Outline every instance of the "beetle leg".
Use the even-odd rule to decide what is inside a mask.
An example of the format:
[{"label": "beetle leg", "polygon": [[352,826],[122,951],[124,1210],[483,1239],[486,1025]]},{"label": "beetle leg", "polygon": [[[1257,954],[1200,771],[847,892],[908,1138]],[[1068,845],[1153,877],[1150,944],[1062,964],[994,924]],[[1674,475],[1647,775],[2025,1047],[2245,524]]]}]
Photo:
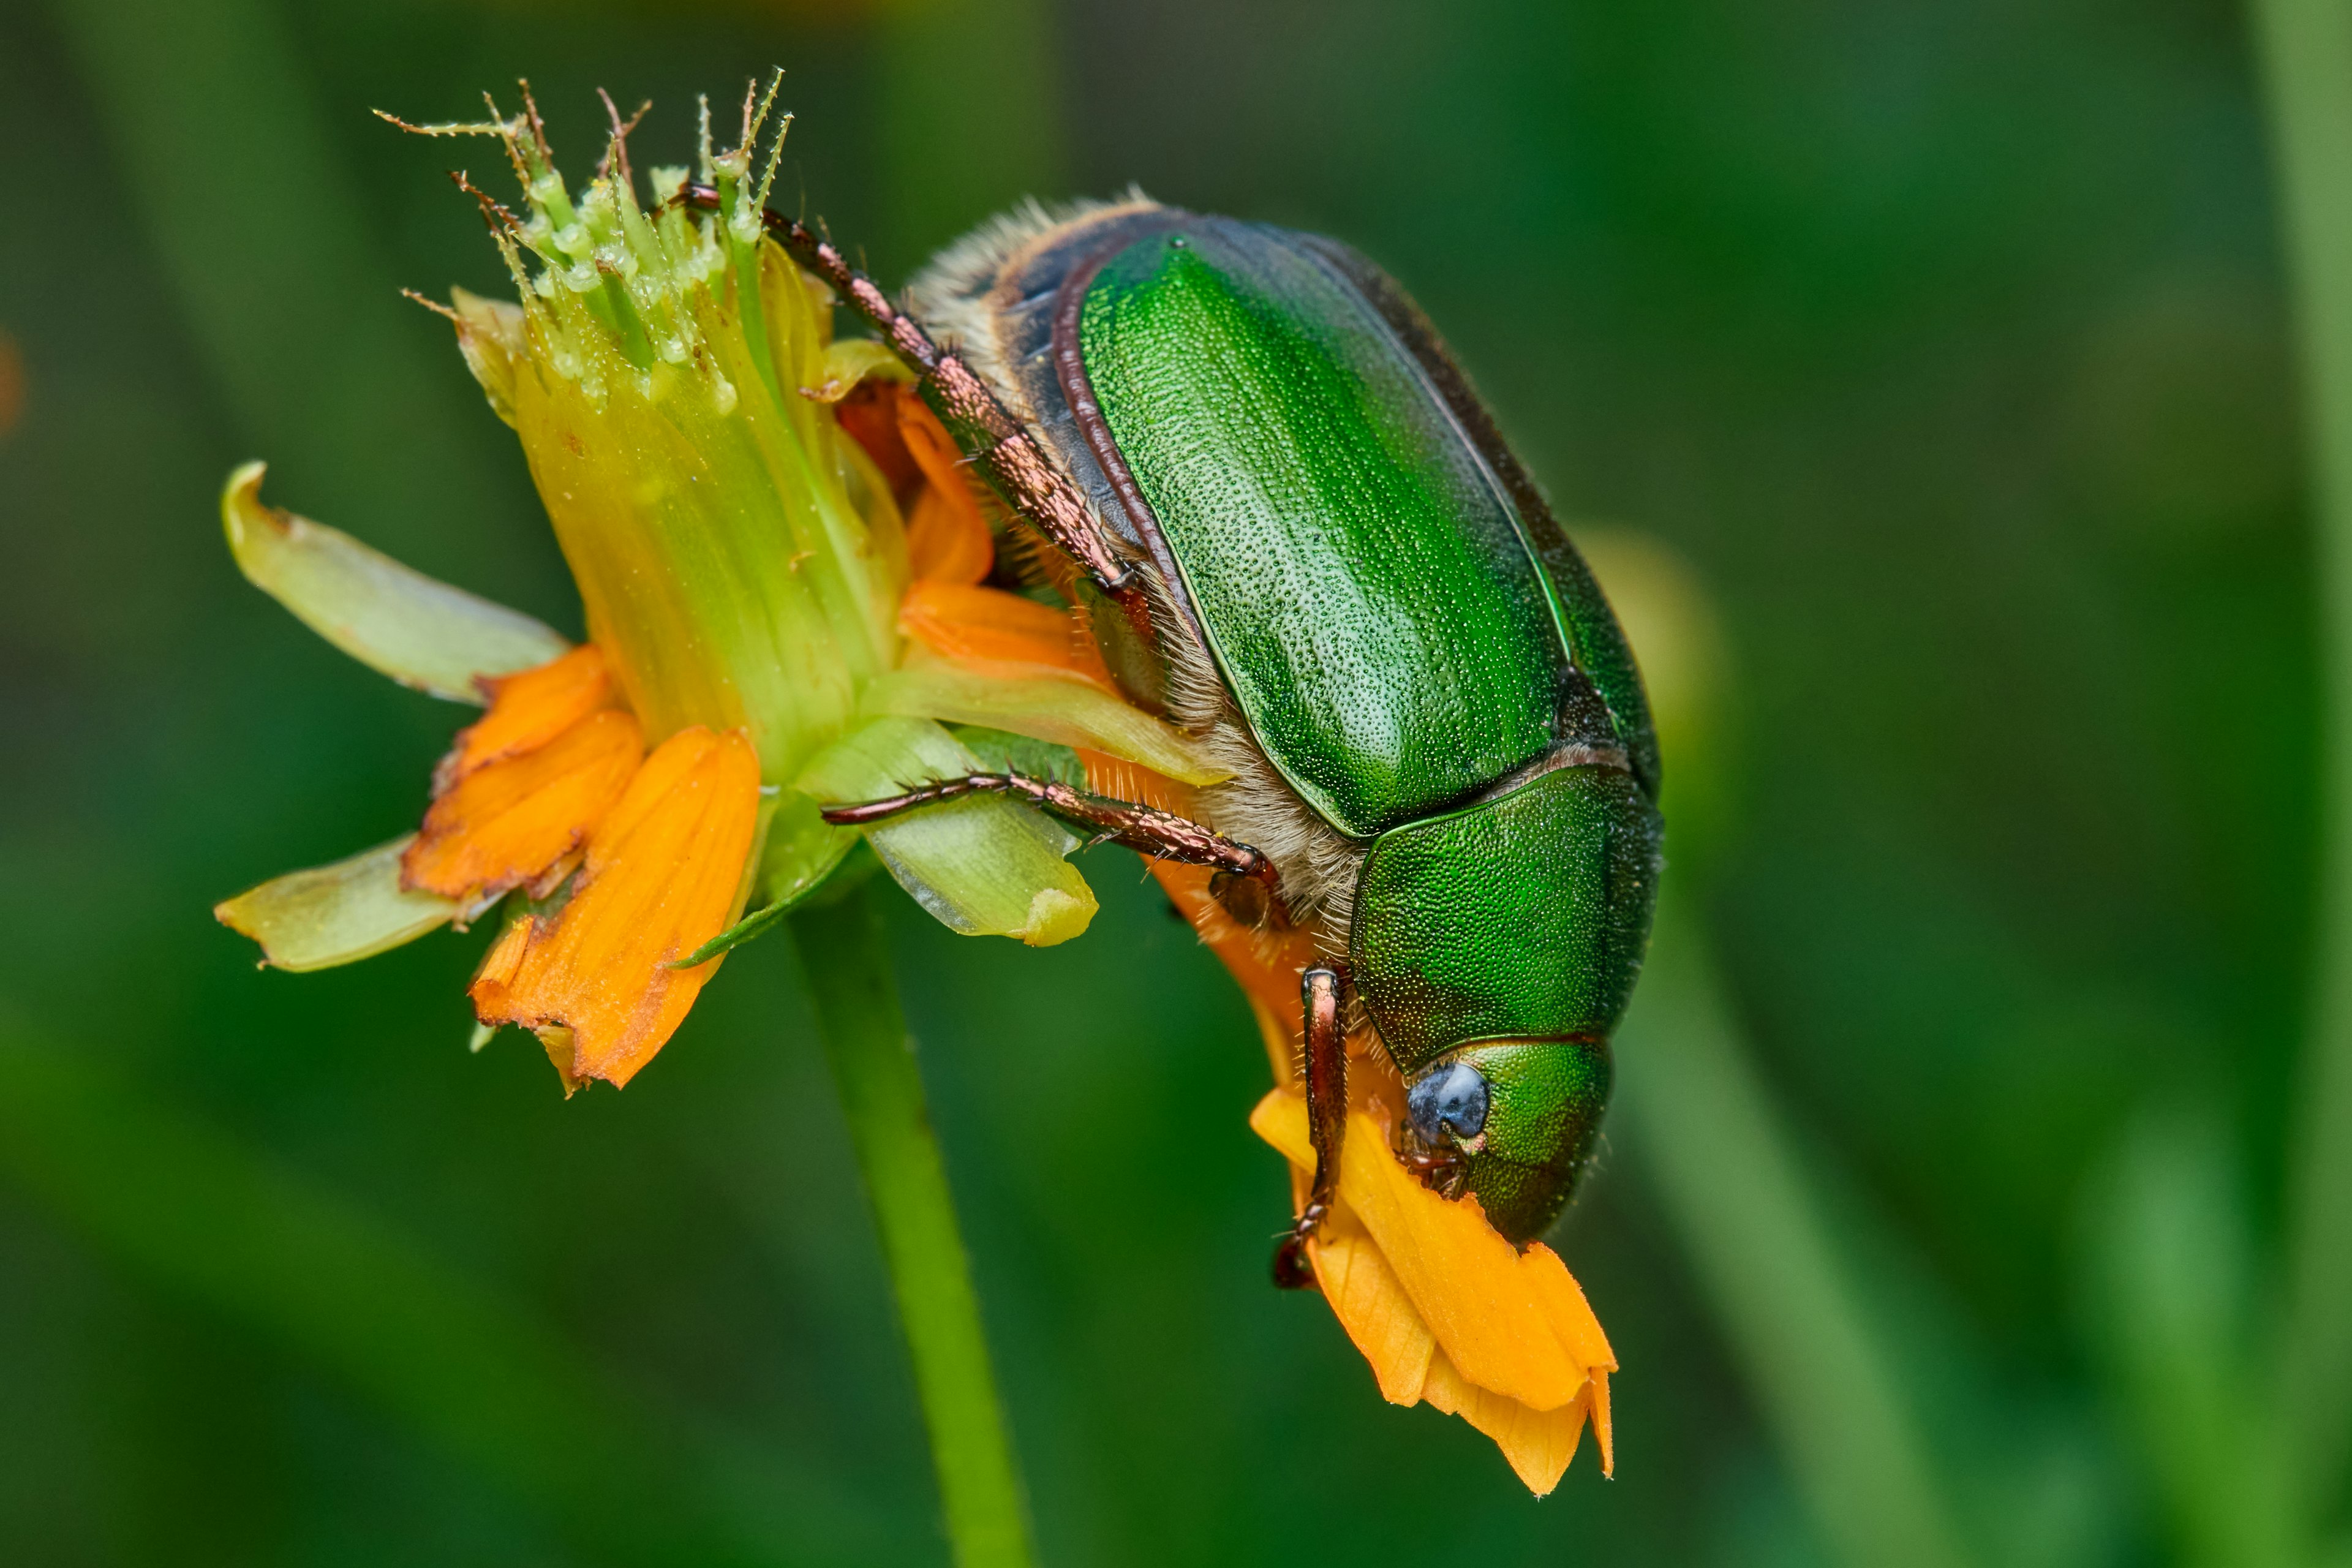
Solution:
[{"label": "beetle leg", "polygon": [[1292,1227],[1277,1246],[1272,1269],[1275,1284],[1285,1289],[1303,1289],[1315,1279],[1305,1247],[1328,1215],[1335,1194],[1348,1109],[1346,1049],[1339,1013],[1339,976],[1334,969],[1318,964],[1302,974],[1302,997],[1305,1028],[1304,1074],[1310,1142],[1317,1157],[1307,1201]]},{"label": "beetle leg", "polygon": [[894,797],[824,809],[824,820],[837,826],[866,826],[914,809],[982,792],[1018,795],[1055,818],[1093,836],[1093,842],[1112,841],[1153,858],[1213,868],[1222,875],[1249,882],[1263,890],[1267,905],[1274,908],[1277,879],[1273,862],[1258,849],[1225,837],[1206,826],[1172,813],[1086,792],[1060,783],[1013,773],[975,774],[924,785]]},{"label": "beetle leg", "polygon": [[[1054,468],[1034,439],[959,355],[940,346],[919,323],[896,308],[875,281],[850,265],[835,245],[796,220],[765,209],[761,216],[768,234],[799,263],[812,269],[883,337],[885,342],[917,375],[924,396],[979,470],[1013,508],[1073,559],[1105,590],[1116,593],[1129,585],[1132,569],[1118,560],[1108,538],[1071,482]],[[722,198],[715,186],[688,184],[676,199],[698,211],[718,212]]]}]

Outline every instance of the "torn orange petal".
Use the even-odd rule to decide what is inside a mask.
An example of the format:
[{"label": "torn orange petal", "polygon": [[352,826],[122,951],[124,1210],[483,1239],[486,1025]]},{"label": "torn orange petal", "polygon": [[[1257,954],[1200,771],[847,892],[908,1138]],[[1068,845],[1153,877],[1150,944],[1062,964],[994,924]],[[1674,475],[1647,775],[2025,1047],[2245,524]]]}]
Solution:
[{"label": "torn orange petal", "polygon": [[[1448,1201],[1423,1184],[1394,1158],[1384,1130],[1367,1114],[1350,1113],[1341,1156],[1339,1193],[1364,1226],[1442,1349],[1466,1380],[1543,1412],[1569,1405],[1587,1382],[1586,1368],[1572,1363],[1538,1296],[1546,1292],[1526,1275],[1523,1257],[1486,1223],[1475,1203]],[[1304,1101],[1294,1089],[1273,1089],[1253,1116],[1252,1127],[1296,1164],[1312,1168]]]},{"label": "torn orange petal", "polygon": [[734,911],[757,816],[760,764],[748,739],[696,727],[676,732],[650,755],[593,836],[578,888],[562,911],[534,926],[524,954],[507,984],[478,984],[473,994],[482,1023],[523,1023],[548,1039],[555,1026],[570,1030],[569,1080],[600,1078],[622,1086],[666,1043],[721,959],[686,971],[667,968],[725,930]]},{"label": "torn orange petal", "polygon": [[534,879],[581,846],[622,795],[643,753],[641,733],[635,720],[625,711],[599,711],[534,750],[475,769],[433,803],[418,837],[403,858],[403,886],[472,904]]},{"label": "torn orange petal", "polygon": [[532,916],[520,915],[508,921],[478,967],[468,994],[478,998],[488,993],[502,998],[520,964],[533,925]]},{"label": "torn orange petal", "polygon": [[595,711],[614,705],[614,689],[604,656],[594,645],[583,645],[544,665],[509,676],[479,680],[491,702],[485,718],[457,734],[456,745],[436,770],[434,790],[436,798],[467,774],[490,763],[541,746]]},{"label": "torn orange petal", "polygon": [[1433,1358],[1423,1387],[1423,1397],[1434,1409],[1458,1415],[1496,1444],[1522,1482],[1538,1499],[1552,1492],[1573,1458],[1586,1417],[1585,1393],[1555,1410],[1537,1412],[1519,1402],[1481,1387],[1463,1377],[1442,1352]]},{"label": "torn orange petal", "polygon": [[994,563],[994,542],[983,520],[968,494],[927,484],[914,503],[908,522],[908,567],[912,579],[963,584],[977,584],[987,577]]}]

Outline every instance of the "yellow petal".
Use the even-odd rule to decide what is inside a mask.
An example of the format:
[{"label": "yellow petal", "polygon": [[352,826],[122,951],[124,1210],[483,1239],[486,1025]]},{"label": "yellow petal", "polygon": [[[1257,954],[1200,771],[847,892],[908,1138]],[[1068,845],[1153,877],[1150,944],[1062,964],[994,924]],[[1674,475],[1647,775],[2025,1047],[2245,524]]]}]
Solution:
[{"label": "yellow petal", "polygon": [[553,919],[534,922],[520,959],[504,973],[485,972],[471,992],[482,1023],[523,1023],[568,1047],[570,1061],[557,1063],[569,1082],[597,1077],[622,1086],[666,1043],[722,959],[684,971],[667,968],[727,928],[740,896],[758,810],[759,763],[749,742],[739,731],[719,735],[699,727],[678,731],[647,757],[623,795],[592,836],[579,889]]},{"label": "yellow petal", "polygon": [[268,965],[294,972],[320,969],[357,961],[406,942],[452,920],[458,906],[446,899],[401,887],[401,858],[416,836],[411,835],[332,864],[287,874],[215,906],[215,916],[223,923],[261,944]]},{"label": "yellow petal", "polygon": [[[1587,1368],[1573,1363],[1551,1323],[1554,1287],[1531,1276],[1532,1266],[1488,1225],[1474,1203],[1448,1201],[1423,1185],[1394,1159],[1385,1130],[1368,1114],[1351,1111],[1342,1153],[1339,1188],[1453,1365],[1467,1381],[1541,1412],[1558,1409],[1572,1402],[1587,1381]],[[1297,1166],[1313,1168],[1303,1098],[1287,1088],[1272,1090],[1253,1116],[1252,1126]]]},{"label": "yellow petal", "polygon": [[898,381],[910,380],[912,374],[888,346],[873,339],[844,339],[828,344],[822,359],[823,377],[815,385],[801,388],[802,395],[822,404],[837,404],[870,376],[878,376]]},{"label": "yellow petal", "polygon": [[1392,1404],[1410,1405],[1422,1400],[1435,1349],[1435,1341],[1375,1243],[1343,1201],[1335,1208],[1308,1249],[1318,1286],[1349,1338],[1371,1367],[1383,1397]]},{"label": "yellow petal", "polygon": [[1515,1400],[1483,1388],[1463,1377],[1442,1352],[1433,1358],[1423,1388],[1423,1396],[1433,1408],[1459,1416],[1496,1443],[1517,1476],[1535,1496],[1542,1497],[1553,1490],[1573,1458],[1586,1416],[1586,1395],[1582,1391],[1566,1405],[1539,1413]]},{"label": "yellow petal", "polygon": [[480,703],[477,678],[509,674],[547,663],[567,651],[567,640],[534,619],[426,576],[333,529],[262,504],[257,496],[266,466],[255,461],[233,473],[221,497],[224,525],[233,554],[245,575],[338,648],[398,681],[454,700]]}]

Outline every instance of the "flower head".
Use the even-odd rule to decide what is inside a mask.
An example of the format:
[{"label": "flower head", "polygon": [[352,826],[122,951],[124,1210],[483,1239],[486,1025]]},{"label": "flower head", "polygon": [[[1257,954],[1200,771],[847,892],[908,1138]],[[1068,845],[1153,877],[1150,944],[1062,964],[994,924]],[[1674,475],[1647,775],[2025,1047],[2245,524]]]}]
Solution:
[{"label": "flower head", "polygon": [[624,1084],[667,1042],[726,952],[835,874],[860,843],[937,917],[959,931],[1052,944],[1085,930],[1096,902],[1067,855],[1078,840],[1024,803],[981,795],[859,830],[827,825],[820,809],[976,772],[1006,743],[1079,748],[1199,783],[1215,777],[1172,731],[1117,696],[1074,613],[989,585],[996,539],[947,437],[881,343],[833,340],[830,296],[764,236],[759,217],[782,143],[773,89],[746,100],[739,145],[715,152],[706,104],[696,181],[719,194],[716,213],[678,202],[688,169],[655,169],[641,190],[618,115],[596,177],[575,194],[556,171],[537,112],[411,131],[494,138],[522,185],[519,212],[474,189],[518,292],[510,302],[455,291],[442,312],[494,412],[516,431],[581,596],[589,640],[578,647],[536,621],[412,572],[338,531],[261,504],[259,463],[233,475],[222,502],[231,548],[248,576],[340,647],[400,680],[489,710],[439,763],[418,831],[335,865],[281,878],[219,906],[219,919],[261,942],[268,963],[301,970],[352,961],[506,903],[510,912],[470,992],[482,1032],[512,1023],[536,1031],[570,1089],[591,1078]]}]

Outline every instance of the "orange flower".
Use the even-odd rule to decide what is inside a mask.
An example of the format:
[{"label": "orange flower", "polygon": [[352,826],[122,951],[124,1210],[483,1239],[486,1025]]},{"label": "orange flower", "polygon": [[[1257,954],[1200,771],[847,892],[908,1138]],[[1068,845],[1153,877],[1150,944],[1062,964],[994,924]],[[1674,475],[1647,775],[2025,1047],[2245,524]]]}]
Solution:
[{"label": "orange flower", "polygon": [[217,918],[262,943],[267,963],[298,971],[347,963],[515,901],[471,991],[481,1038],[506,1023],[537,1031],[570,1090],[590,1078],[625,1084],[670,1038],[726,951],[827,880],[858,844],[955,930],[1049,944],[1085,931],[1096,902],[1067,855],[1079,840],[1020,801],[989,796],[857,830],[826,825],[822,808],[980,770],[952,724],[984,725],[1202,783],[1217,777],[1168,726],[1118,698],[1069,616],[988,586],[995,540],[950,438],[878,342],[834,342],[829,303],[756,223],[779,148],[754,168],[765,103],[730,153],[701,147],[700,180],[725,192],[725,216],[639,202],[621,131],[598,177],[574,197],[555,173],[535,115],[438,131],[496,136],[524,177],[528,219],[484,201],[520,298],[508,304],[457,292],[444,310],[494,411],[516,431],[580,593],[591,640],[577,647],[541,623],[416,574],[340,532],[261,503],[259,463],[233,474],[222,501],[230,547],[247,575],[342,649],[408,685],[489,709],[438,764],[420,831],[332,865],[282,877],[218,906]]}]

